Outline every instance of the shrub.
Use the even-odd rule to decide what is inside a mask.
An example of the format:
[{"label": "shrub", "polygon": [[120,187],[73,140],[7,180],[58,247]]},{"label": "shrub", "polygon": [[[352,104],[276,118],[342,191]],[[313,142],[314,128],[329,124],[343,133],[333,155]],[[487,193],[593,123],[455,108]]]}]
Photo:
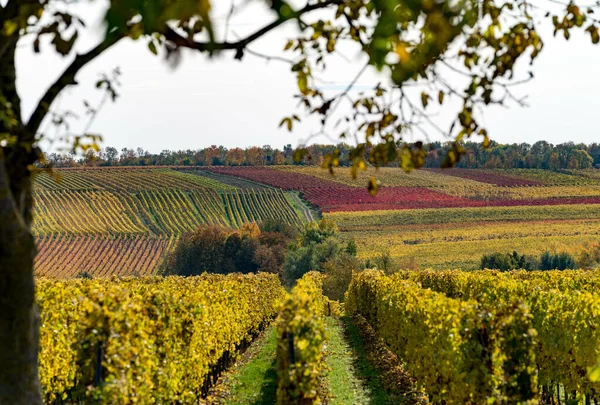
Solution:
[{"label": "shrub", "polygon": [[379,256],[375,258],[374,263],[377,269],[382,270],[386,274],[392,273],[393,269],[393,260],[390,251],[386,249],[382,252],[381,252]]},{"label": "shrub", "polygon": [[302,244],[306,246],[312,243],[317,243],[315,244],[323,243],[325,240],[338,234],[339,231],[336,224],[332,221],[329,221],[324,218],[317,223],[312,221],[306,224],[303,231],[302,236]]},{"label": "shrub", "polygon": [[291,285],[296,280],[300,278],[305,274],[312,270],[322,272],[324,263],[340,254],[342,250],[339,244],[336,240],[328,240],[323,243],[317,244],[313,243],[307,246],[301,246],[291,249],[287,254],[283,267],[283,278],[284,284]]},{"label": "shrub", "polygon": [[353,239],[352,239],[348,241],[348,242],[345,249],[346,253],[350,254],[351,256],[355,256],[356,258],[358,251],[358,246],[355,240]]},{"label": "shrub", "polygon": [[583,269],[594,269],[600,266],[600,244],[595,243],[590,246],[585,246],[582,252],[577,260],[577,267]]},{"label": "shrub", "polygon": [[554,253],[546,252],[541,256],[540,263],[540,270],[556,270],[575,269],[577,266],[574,258],[569,254],[565,252],[561,253]]},{"label": "shrub", "polygon": [[339,255],[326,261],[323,266],[325,277],[323,281],[323,292],[330,300],[342,301],[352,279],[353,272],[361,270],[361,263],[356,257],[344,252]]},{"label": "shrub", "polygon": [[282,234],[287,239],[292,239],[296,238],[298,234],[298,230],[295,228],[279,219],[267,219],[259,224],[260,231],[263,233],[271,233]]},{"label": "shrub", "polygon": [[487,255],[483,255],[481,262],[481,269],[493,269],[503,271],[518,269],[533,270],[535,267],[532,259],[524,255],[520,255],[514,250],[512,254],[494,253]]},{"label": "shrub", "polygon": [[198,275],[204,272],[215,273],[224,273],[225,244],[228,236],[231,231],[221,227],[215,226],[203,226],[190,233],[183,235],[173,252],[166,258],[163,267],[163,273],[168,274],[173,274],[185,276]]},{"label": "shrub", "polygon": [[183,236],[172,253],[168,255],[163,264],[162,273],[186,276],[198,275],[204,272],[221,274],[238,273],[250,273],[261,271],[282,275],[281,269],[285,259],[287,246],[290,242],[288,230],[281,226],[269,225],[264,229],[279,229],[283,231],[269,231],[261,232],[260,228],[254,223],[243,224],[242,229],[236,230],[213,226],[203,226]]}]

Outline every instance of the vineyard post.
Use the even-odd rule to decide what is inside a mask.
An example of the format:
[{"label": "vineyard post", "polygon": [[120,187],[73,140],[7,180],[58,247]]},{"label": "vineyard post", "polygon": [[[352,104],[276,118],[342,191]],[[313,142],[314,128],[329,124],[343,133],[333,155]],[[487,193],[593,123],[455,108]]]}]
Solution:
[{"label": "vineyard post", "polygon": [[296,361],[295,356],[294,337],[293,333],[288,333],[287,337],[288,343],[288,347],[289,359],[290,365],[295,364]]},{"label": "vineyard post", "polygon": [[101,341],[97,344],[95,355],[95,363],[94,386],[98,387],[101,383],[102,385],[102,371],[103,349],[103,345]]}]

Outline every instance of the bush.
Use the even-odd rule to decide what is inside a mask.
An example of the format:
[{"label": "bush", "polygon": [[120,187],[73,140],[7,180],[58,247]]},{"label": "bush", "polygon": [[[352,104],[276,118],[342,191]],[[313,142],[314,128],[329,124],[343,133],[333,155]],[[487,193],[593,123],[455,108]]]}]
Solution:
[{"label": "bush", "polygon": [[302,244],[306,246],[312,243],[320,244],[324,242],[325,240],[338,234],[339,231],[336,224],[332,221],[329,221],[324,218],[317,223],[312,221],[306,224],[303,231],[302,236]]},{"label": "bush", "polygon": [[312,243],[307,246],[301,246],[290,249],[287,254],[283,267],[283,280],[285,285],[292,285],[294,281],[300,278],[305,274],[312,270],[320,272],[323,272],[323,264],[329,260],[339,255],[342,249],[336,240],[328,240],[323,243],[317,244]]},{"label": "bush", "polygon": [[375,258],[374,262],[377,269],[382,270],[386,274],[391,274],[393,271],[393,260],[390,251],[386,249],[382,252],[381,252],[379,256]]},{"label": "bush", "polygon": [[515,250],[512,254],[494,253],[487,255],[483,255],[481,262],[481,269],[490,269],[503,271],[523,269],[528,271],[535,270],[554,270],[577,269],[577,264],[573,256],[565,252],[561,253],[554,253],[546,252],[542,254],[539,261],[532,257],[523,255],[519,255]]},{"label": "bush", "polygon": [[290,240],[296,238],[299,233],[297,229],[279,219],[267,219],[259,224],[259,228],[262,233],[271,233],[282,234],[285,238]]},{"label": "bush", "polygon": [[524,255],[520,255],[514,250],[512,254],[494,253],[487,255],[483,255],[481,262],[481,269],[491,269],[505,271],[517,269],[532,270],[536,267],[532,259]]},{"label": "bush", "polygon": [[575,260],[571,255],[565,252],[557,254],[555,253],[546,252],[541,256],[540,263],[540,270],[558,270],[573,269],[577,268]]},{"label": "bush", "polygon": [[323,270],[325,277],[323,281],[323,292],[330,300],[342,301],[352,279],[353,272],[361,270],[361,263],[356,257],[344,252],[339,255],[328,260],[323,265]]},{"label": "bush", "polygon": [[225,245],[228,236],[231,230],[216,226],[204,226],[182,236],[173,252],[167,256],[163,264],[163,273],[185,276],[198,275],[204,272],[215,273],[221,273],[225,272],[224,260],[225,256]]},{"label": "bush", "polygon": [[162,273],[186,276],[198,275],[204,272],[221,274],[240,273],[246,274],[260,271],[278,274],[281,278],[282,273],[281,269],[285,259],[287,246],[290,242],[291,231],[283,226],[277,225],[277,221],[271,221],[263,228],[271,230],[262,232],[258,225],[254,223],[244,224],[241,229],[236,230],[214,226],[203,226],[183,236],[172,253],[168,255],[162,266]]},{"label": "bush", "polygon": [[354,239],[352,239],[348,241],[348,242],[345,249],[346,253],[347,253],[352,256],[356,257],[358,252],[358,246]]},{"label": "bush", "polygon": [[594,242],[593,244],[585,246],[583,250],[577,260],[577,267],[581,269],[594,269],[600,267],[600,244]]}]

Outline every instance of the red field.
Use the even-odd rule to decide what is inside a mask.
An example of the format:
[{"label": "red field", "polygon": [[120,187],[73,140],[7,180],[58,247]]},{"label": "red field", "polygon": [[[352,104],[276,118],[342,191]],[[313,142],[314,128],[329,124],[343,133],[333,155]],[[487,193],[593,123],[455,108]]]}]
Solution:
[{"label": "red field", "polygon": [[[414,209],[463,207],[508,206],[534,206],[576,204],[600,204],[600,196],[584,197],[571,197],[566,195],[556,198],[514,199],[503,198],[482,200],[454,196],[424,187],[382,187],[376,196],[371,196],[365,188],[354,187],[304,174],[272,169],[265,167],[213,167],[209,169],[216,173],[238,177],[284,189],[299,191],[306,200],[324,212]],[[509,176],[484,170],[460,169],[445,170],[437,169],[426,169],[448,175],[470,179],[500,187],[529,187],[533,186],[544,187],[543,183],[533,180]]]},{"label": "red field", "polygon": [[424,188],[410,187],[390,187],[380,189],[377,195],[372,197],[365,188],[347,187],[328,188],[324,187],[314,187],[302,190],[303,197],[311,203],[320,207],[323,212],[348,211],[356,211],[390,209],[442,208],[467,206],[473,201],[463,198],[451,196]]},{"label": "red field", "polygon": [[214,173],[222,174],[239,177],[286,190],[303,190],[316,187],[321,188],[330,188],[341,187],[345,189],[347,187],[333,181],[329,181],[302,174],[283,171],[278,171],[265,167],[211,167],[210,171]]}]

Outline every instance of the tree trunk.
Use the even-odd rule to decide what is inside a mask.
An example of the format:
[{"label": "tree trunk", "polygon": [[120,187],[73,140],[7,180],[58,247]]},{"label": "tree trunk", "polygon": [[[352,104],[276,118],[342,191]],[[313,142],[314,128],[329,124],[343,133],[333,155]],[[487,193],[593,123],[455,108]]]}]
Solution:
[{"label": "tree trunk", "polygon": [[0,121],[0,133],[15,135],[18,142],[5,146],[0,146],[0,404],[42,404],[42,398],[38,375],[39,317],[35,297],[33,270],[33,262],[35,254],[35,243],[31,231],[32,213],[32,182],[29,166],[35,162],[36,152],[32,141],[33,137],[24,133],[20,109],[20,102],[16,89],[14,58],[16,42],[0,57]]}]

